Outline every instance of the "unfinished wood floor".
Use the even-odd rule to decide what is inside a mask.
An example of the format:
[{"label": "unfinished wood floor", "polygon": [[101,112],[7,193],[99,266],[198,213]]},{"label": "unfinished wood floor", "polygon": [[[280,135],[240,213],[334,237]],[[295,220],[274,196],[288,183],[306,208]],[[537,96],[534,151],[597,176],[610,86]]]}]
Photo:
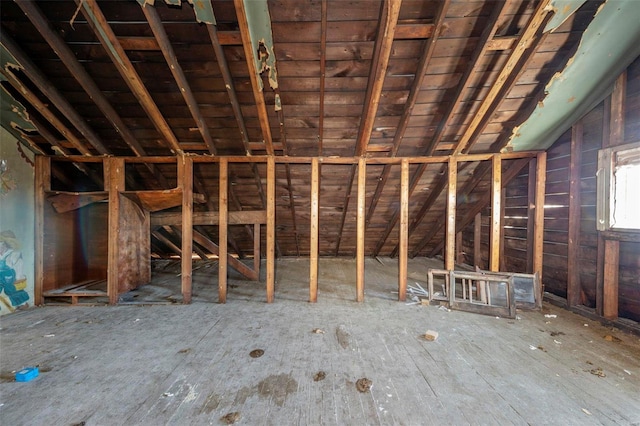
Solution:
[{"label": "unfinished wood floor", "polygon": [[[215,304],[217,283],[210,267],[195,270],[196,296],[192,305],[132,305],[85,307],[49,306],[2,317],[1,343],[0,425],[224,424],[223,415],[238,411],[237,425],[292,425],[557,424],[640,424],[640,339],[546,304],[541,312],[519,312],[517,321],[440,309],[433,306],[408,305],[395,301],[396,262],[367,260],[365,303],[355,303],[355,260],[321,260],[319,303],[307,304],[308,261],[282,258],[277,265],[276,302],[267,306],[263,284],[231,279],[227,305]],[[154,276],[154,286],[137,292],[165,300],[179,293],[179,278],[165,271]],[[41,375],[29,383],[14,383],[12,372],[28,365],[39,365]],[[410,283],[424,278],[428,261],[416,258],[410,262]],[[373,382],[370,390],[361,394],[354,383],[364,376]],[[439,338],[431,343],[418,337],[428,329],[439,331]],[[255,348],[265,351],[259,359],[249,356]],[[324,380],[314,381],[314,374],[325,372]]]}]

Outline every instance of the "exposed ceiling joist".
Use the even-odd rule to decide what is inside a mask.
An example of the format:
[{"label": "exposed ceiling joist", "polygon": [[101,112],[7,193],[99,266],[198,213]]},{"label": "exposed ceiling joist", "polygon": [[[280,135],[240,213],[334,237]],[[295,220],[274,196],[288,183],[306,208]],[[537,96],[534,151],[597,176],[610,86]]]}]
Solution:
[{"label": "exposed ceiling joist", "polygon": [[156,104],[144,83],[136,71],[98,5],[96,0],[76,0],[85,18],[123,78],[146,112],[160,134],[168,144],[172,153],[179,154],[183,152],[174,133]]}]

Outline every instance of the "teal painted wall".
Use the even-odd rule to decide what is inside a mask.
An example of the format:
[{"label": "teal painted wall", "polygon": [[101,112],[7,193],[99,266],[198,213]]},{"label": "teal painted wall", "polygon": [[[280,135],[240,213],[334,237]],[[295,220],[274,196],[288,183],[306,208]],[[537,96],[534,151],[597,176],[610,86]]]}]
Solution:
[{"label": "teal painted wall", "polygon": [[18,149],[18,141],[3,128],[0,128],[0,315],[4,315],[33,305],[34,295],[34,269],[35,261],[34,257],[35,249],[34,226],[35,222],[34,201],[34,177],[33,156],[31,152],[25,149],[23,154]]}]

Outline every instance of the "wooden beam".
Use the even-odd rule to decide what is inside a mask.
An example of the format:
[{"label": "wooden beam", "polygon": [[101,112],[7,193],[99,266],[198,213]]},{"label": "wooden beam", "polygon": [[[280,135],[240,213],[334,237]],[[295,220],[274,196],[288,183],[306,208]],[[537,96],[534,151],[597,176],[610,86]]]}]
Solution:
[{"label": "wooden beam", "polygon": [[181,232],[182,236],[181,263],[181,286],[183,301],[186,304],[191,303],[192,289],[192,264],[193,242],[193,224],[192,220],[193,206],[193,161],[187,156],[181,155],[178,159],[178,166],[177,171],[182,191],[182,223]]},{"label": "wooden beam", "polygon": [[108,253],[107,276],[107,291],[110,305],[116,305],[118,300],[119,276],[119,261],[120,215],[120,193],[124,188],[125,183],[124,176],[125,169],[124,164],[124,160],[120,158],[111,157],[104,160],[105,185],[109,193],[108,235]]},{"label": "wooden beam", "polygon": [[571,307],[581,304],[581,286],[580,273],[581,269],[580,260],[580,238],[581,216],[581,175],[582,155],[583,133],[583,123],[581,118],[572,127],[572,132],[570,146],[570,155],[569,178],[570,182],[569,195],[568,254],[567,299],[568,306]]},{"label": "wooden beam", "polygon": [[31,105],[36,110],[79,152],[85,156],[89,156],[93,154],[85,145],[50,109],[42,100],[11,72],[6,68],[0,68],[0,72],[14,89],[18,91]]},{"label": "wooden beam", "polygon": [[[252,280],[257,281],[259,278],[259,265],[256,270],[255,265],[253,270],[236,258],[227,253],[227,265],[233,268],[246,278]],[[211,252],[212,254],[217,255],[220,259],[220,246],[217,245],[201,232],[194,230],[193,235],[194,241]]]},{"label": "wooden beam", "polygon": [[[491,201],[491,190],[489,190],[476,201],[474,206],[465,212],[464,216],[457,221],[456,226],[457,229],[464,229],[475,219],[476,215],[482,211]],[[510,166],[502,176],[502,187],[506,187],[512,179],[516,177],[523,168],[528,163],[528,159],[519,159]],[[424,247],[436,233],[436,229],[441,229],[445,224],[445,216],[443,215],[441,220],[438,221],[425,236],[420,244],[416,248],[416,253]],[[459,198],[466,198],[472,192],[476,185],[468,181],[465,185],[463,189],[459,191]],[[431,257],[438,253],[444,246],[444,241],[435,246],[429,255]]]},{"label": "wooden beam", "polygon": [[619,241],[605,239],[604,246],[604,273],[605,281],[603,299],[603,315],[605,319],[612,320],[617,319],[618,315],[619,265]]},{"label": "wooden beam", "polygon": [[399,277],[398,284],[398,301],[406,301],[407,276],[408,262],[408,233],[409,211],[409,165],[408,160],[403,159],[401,166],[401,180],[400,203],[400,216],[399,239],[399,247],[398,270]]},{"label": "wooden beam", "polygon": [[268,304],[274,302],[275,278],[275,269],[276,221],[275,194],[276,179],[275,172],[275,161],[274,157],[269,157],[267,164],[267,223],[266,264],[267,292],[266,299]]},{"label": "wooden beam", "polygon": [[492,202],[491,215],[491,222],[490,255],[489,270],[495,272],[500,270],[501,222],[502,178],[502,162],[499,154],[495,154],[492,160],[492,174],[491,197]]},{"label": "wooden beam", "polygon": [[227,287],[227,278],[228,274],[227,267],[227,248],[228,224],[227,220],[228,216],[228,161],[222,160],[219,165],[219,253],[218,281],[219,291],[219,303],[226,303]]},{"label": "wooden beam", "polygon": [[[93,147],[99,154],[110,154],[109,150],[105,147],[101,139],[80,115],[64,96],[55,87],[24,52],[19,47],[7,33],[0,28],[0,42],[7,50],[18,62],[15,67],[20,66],[22,70],[25,74],[42,93],[45,96],[52,102],[55,107],[84,137]],[[9,73],[18,80],[20,79],[12,72],[10,67],[5,67],[3,73]]]},{"label": "wooden beam", "polygon": [[482,215],[480,211],[475,215],[474,220],[474,266],[477,268],[484,269],[482,262],[481,250],[482,248],[481,244],[482,230]]},{"label": "wooden beam", "polygon": [[312,161],[311,180],[311,195],[310,230],[310,290],[309,301],[313,303],[317,302],[318,280],[319,232],[319,164],[317,158]]},{"label": "wooden beam", "polygon": [[344,201],[342,205],[342,211],[340,223],[338,230],[338,235],[335,252],[335,256],[339,256],[339,252],[340,246],[342,239],[343,234],[344,226],[346,219],[351,198],[351,194],[356,172],[357,165],[352,165],[346,185],[346,189]]},{"label": "wooden beam", "polygon": [[[408,234],[412,234],[424,218],[427,212],[432,206],[443,191],[444,187],[448,185],[448,180],[444,179],[439,179],[436,187],[412,222]],[[413,249],[410,255],[412,257],[416,256],[430,241],[446,224],[448,218],[445,214],[427,233]],[[490,168],[480,164],[474,172],[473,178],[466,183],[464,187],[460,192],[460,197],[465,198],[477,185],[482,179],[484,175]],[[471,163],[465,162],[459,166],[458,172],[460,172]],[[457,157],[457,163],[461,162],[460,157]]]},{"label": "wooden beam", "polygon": [[254,236],[253,264],[253,268],[256,273],[256,281],[259,281],[260,277],[261,255],[261,235],[260,224],[255,223],[254,226],[253,236]]},{"label": "wooden beam", "polygon": [[107,53],[134,95],[138,100],[152,122],[160,134],[166,140],[173,154],[178,154],[182,152],[178,140],[159,109],[153,100],[149,92],[144,83],[136,71],[99,7],[96,0],[76,0],[76,4],[80,7],[85,18]]},{"label": "wooden beam", "polygon": [[528,181],[527,230],[527,242],[526,244],[527,262],[526,273],[533,273],[533,258],[535,234],[535,212],[536,178],[536,159],[532,159],[529,163],[528,170]]},{"label": "wooden beam", "polygon": [[355,156],[363,156],[366,152],[378,108],[391,51],[393,40],[401,5],[401,0],[384,0],[382,6],[382,10],[374,51],[371,70],[364,102],[364,106],[355,149]]},{"label": "wooden beam", "polygon": [[[244,211],[231,211],[227,212],[227,225],[263,224],[267,224],[267,214],[266,210],[251,211],[248,210]],[[151,226],[180,225],[182,220],[182,216],[181,212],[156,212],[151,215]],[[220,218],[219,212],[209,211],[205,212],[193,212],[193,225],[218,225]]]},{"label": "wooden beam", "polygon": [[326,58],[327,24],[327,0],[322,0],[321,7],[321,24],[320,59],[320,76],[319,109],[318,140],[318,155],[323,156],[324,121],[325,97]]},{"label": "wooden beam", "polygon": [[[169,248],[175,252],[173,253],[181,254],[181,248],[172,241],[168,236],[173,236],[175,239],[175,230],[171,227],[166,226],[160,229],[155,232],[152,232],[152,235],[161,242]],[[166,233],[168,235],[163,235]]]},{"label": "wooden beam", "polygon": [[456,206],[457,184],[457,170],[458,168],[456,158],[451,155],[448,165],[448,181],[446,220],[446,226],[445,230],[446,234],[445,255],[445,262],[444,266],[446,270],[455,270],[455,252]]},{"label": "wooden beam", "polygon": [[200,133],[210,153],[215,155],[217,152],[207,124],[201,112],[200,108],[182,68],[177,58],[174,50],[160,18],[154,6],[145,4],[141,8],[160,47],[163,55],[186,103]]},{"label": "wooden beam", "polygon": [[[435,51],[435,46],[441,32],[448,8],[450,4],[450,0],[445,0],[438,3],[438,11],[436,12],[435,29],[430,38],[424,42],[422,49],[423,52],[417,67],[416,76],[413,81],[408,97],[403,108],[403,112],[395,132],[392,149],[389,154],[391,157],[395,157],[402,141],[405,133],[426,74],[428,66]],[[391,167],[387,165],[384,168],[380,180],[379,180],[367,214],[367,226],[373,215],[379,199],[387,182]]]},{"label": "wooden beam", "polygon": [[46,192],[51,189],[51,163],[50,158],[39,155],[35,157],[35,180],[34,184],[35,194],[35,267],[34,300],[35,305],[42,305],[44,302],[43,292],[44,288],[44,273],[45,267],[44,238],[46,226],[45,221],[45,212],[44,214]]},{"label": "wooden beam", "polygon": [[249,26],[244,3],[244,0],[234,0],[235,9],[237,15],[239,28],[248,69],[256,107],[266,151],[269,156],[274,154],[271,130],[262,87],[262,81],[256,69],[256,53],[254,51]]},{"label": "wooden beam", "polygon": [[[74,77],[120,135],[136,156],[146,156],[147,153],[99,88],[60,35],[49,26],[47,20],[33,0],[27,0],[17,3],[34,26],[55,52]],[[166,188],[169,186],[166,180],[152,164],[146,164],[147,168],[152,172],[162,187]]]},{"label": "wooden beam", "polygon": [[226,89],[230,99],[233,112],[240,131],[240,134],[246,155],[251,155],[251,151],[249,144],[248,132],[246,126],[241,110],[234,84],[233,78],[230,71],[219,37],[220,33],[217,29],[215,25],[207,24],[206,25],[215,54],[217,62],[222,74]]},{"label": "wooden beam", "polygon": [[356,275],[356,302],[364,302],[364,293],[365,267],[364,263],[365,245],[365,218],[366,190],[366,162],[364,158],[360,158],[358,165],[358,182],[357,205],[357,232]]},{"label": "wooden beam", "polygon": [[[447,164],[450,156],[408,156],[406,157],[366,157],[366,163],[370,165],[401,164],[403,158],[407,159],[410,164]],[[223,157],[230,163],[266,163],[270,157],[266,155],[241,156],[237,155],[218,156],[189,154],[195,163],[218,163]],[[139,157],[121,156],[128,163],[153,163],[164,164],[176,162],[176,156],[153,156]],[[278,164],[311,164],[313,156],[275,156],[273,160]],[[356,165],[361,157],[332,157],[317,157],[321,164]],[[97,163],[102,161],[100,157],[90,156],[71,155],[66,157],[55,156],[55,160],[62,162]],[[494,153],[477,153],[457,155],[458,162],[466,163],[490,160]],[[520,152],[501,152],[502,160],[508,160],[536,157],[540,151],[524,151]]]},{"label": "wooden beam", "polygon": [[458,264],[463,264],[464,262],[463,239],[463,235],[462,231],[458,231],[456,232],[455,243],[455,263]]},{"label": "wooden beam", "polygon": [[433,136],[425,152],[430,155],[437,150],[438,145],[441,141],[444,131],[452,122],[454,115],[454,111],[469,89],[468,87],[470,79],[474,77],[481,66],[480,59],[484,57],[488,50],[488,41],[492,39],[502,22],[502,16],[505,10],[506,2],[499,2],[495,4],[488,22],[481,35],[470,59],[469,64],[456,87],[453,99],[446,107],[444,114],[444,119],[439,121]]},{"label": "wooden beam", "polygon": [[[533,257],[533,272],[538,273],[542,283],[544,245],[544,216],[545,196],[546,174],[546,152],[540,152],[536,160],[536,177],[535,200],[534,240]],[[543,283],[540,288],[544,289]]]},{"label": "wooden beam", "polygon": [[[432,189],[426,201],[422,205],[420,211],[414,215],[414,219],[410,221],[408,232],[409,237],[421,221],[429,208],[431,207],[446,185],[446,180],[440,178],[436,183],[436,187]],[[399,218],[399,211],[396,211],[393,216],[382,235],[373,254],[377,256],[397,222]],[[426,169],[426,164],[420,164],[410,179],[411,183],[409,193],[410,198]],[[397,254],[399,248],[397,244],[391,253],[391,258]],[[445,173],[445,166],[442,166],[438,174],[441,175]]]},{"label": "wooden beam", "polygon": [[623,144],[625,139],[624,130],[626,103],[627,72],[625,70],[616,80],[613,91],[611,95],[610,126],[610,136],[608,142],[609,146],[615,146]]},{"label": "wooden beam", "polygon": [[459,141],[454,151],[454,154],[459,154],[466,150],[471,141],[472,137],[489,112],[492,105],[507,82],[511,74],[517,71],[516,66],[525,53],[531,46],[532,42],[536,39],[536,35],[546,21],[546,18],[550,11],[548,7],[550,0],[542,0],[538,4],[529,21],[520,35],[515,47],[511,52],[492,86],[480,105]]}]

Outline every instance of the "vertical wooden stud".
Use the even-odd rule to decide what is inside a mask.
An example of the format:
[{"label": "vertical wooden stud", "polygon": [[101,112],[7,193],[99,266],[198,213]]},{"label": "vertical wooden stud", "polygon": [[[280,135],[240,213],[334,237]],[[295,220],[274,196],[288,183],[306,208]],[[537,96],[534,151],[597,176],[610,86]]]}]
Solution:
[{"label": "vertical wooden stud", "polygon": [[533,273],[534,268],[533,265],[533,258],[535,238],[535,219],[536,185],[536,158],[532,158],[529,162],[528,173],[528,202],[527,211],[527,246],[526,250],[527,256],[527,260],[526,273]]},{"label": "vertical wooden stud", "polygon": [[596,276],[596,292],[595,296],[596,300],[596,313],[601,316],[604,316],[603,299],[604,301],[604,268],[605,246],[605,239],[599,231],[598,236],[597,247]]},{"label": "vertical wooden stud", "polygon": [[109,300],[109,304],[113,305],[117,304],[118,297],[119,277],[119,245],[120,223],[120,192],[125,190],[125,166],[124,159],[111,157],[104,160],[105,187],[108,183],[109,201],[108,228],[108,256],[107,279],[107,291]]},{"label": "vertical wooden stud", "polygon": [[[542,152],[537,155],[536,166],[535,210],[534,227],[533,267],[534,273],[538,273],[542,283],[542,278],[544,241],[544,212],[545,198],[546,176],[546,152]],[[541,290],[545,287],[541,284]]]},{"label": "vertical wooden stud", "polygon": [[604,249],[604,272],[605,282],[603,298],[603,315],[605,319],[614,320],[618,317],[618,289],[619,285],[618,281],[619,267],[619,241],[615,240],[605,240]]},{"label": "vertical wooden stud", "polygon": [[275,160],[271,155],[267,162],[267,243],[266,247],[267,269],[266,276],[267,274],[267,303],[272,303],[274,299],[275,281],[275,229],[276,223],[275,200],[275,186],[276,182],[275,167]]},{"label": "vertical wooden stud", "polygon": [[496,272],[500,270],[500,247],[501,243],[500,239],[501,223],[502,179],[502,173],[501,158],[499,154],[495,154],[492,158],[492,193],[491,197],[492,201],[491,215],[490,240],[490,255],[489,270]]},{"label": "vertical wooden stud", "polygon": [[319,166],[318,157],[312,158],[311,183],[311,201],[310,224],[310,264],[309,301],[313,303],[317,302],[318,280],[318,267],[319,243],[318,239],[319,235]]},{"label": "vertical wooden stud", "polygon": [[573,124],[571,141],[569,175],[570,182],[569,195],[568,253],[567,303],[569,307],[581,304],[580,262],[579,261],[580,237],[581,211],[581,197],[580,190],[582,155],[583,129],[582,119]]},{"label": "vertical wooden stud", "polygon": [[254,244],[253,257],[254,255],[253,264],[253,268],[256,273],[256,281],[260,280],[261,253],[261,228],[259,222],[254,225],[253,237],[254,235]]},{"label": "vertical wooden stud", "polygon": [[402,301],[406,300],[408,257],[408,237],[409,215],[409,166],[408,159],[403,158],[401,164],[401,182],[400,205],[399,249],[398,268],[399,277],[398,286],[398,300]]},{"label": "vertical wooden stud", "polygon": [[45,227],[44,208],[46,196],[46,191],[51,190],[51,163],[50,158],[39,155],[35,157],[35,272],[34,295],[34,303],[41,306],[44,302],[43,292],[44,288],[44,237]]},{"label": "vertical wooden stud", "polygon": [[610,128],[609,146],[617,146],[624,143],[624,124],[626,105],[625,99],[626,95],[627,77],[627,73],[625,70],[616,80],[613,91],[611,95]]},{"label": "vertical wooden stud", "polygon": [[356,262],[357,266],[356,275],[356,300],[361,303],[364,299],[364,270],[365,226],[365,213],[366,195],[365,191],[366,179],[366,162],[365,158],[361,157],[358,162],[358,178],[357,213],[357,245]]},{"label": "vertical wooden stud", "polygon": [[456,231],[456,237],[455,248],[456,250],[455,261],[458,265],[464,263],[463,239],[463,236],[462,231],[458,231],[457,233]]},{"label": "vertical wooden stud", "polygon": [[193,162],[191,157],[180,155],[178,158],[178,166],[177,170],[178,174],[179,184],[182,190],[182,226],[181,231],[182,237],[181,260],[181,286],[183,301],[186,304],[191,303],[192,291],[192,264],[193,242],[193,224],[192,220],[193,212]]},{"label": "vertical wooden stud", "polygon": [[228,160],[222,156],[219,163],[219,246],[218,250],[219,264],[218,270],[219,298],[219,303],[226,303],[227,291],[228,265],[228,261],[227,257],[228,251],[228,166]]},{"label": "vertical wooden stud", "polygon": [[448,193],[447,202],[446,233],[445,256],[445,269],[450,270],[454,270],[455,264],[455,232],[457,189],[457,161],[454,156],[450,156],[448,163]]},{"label": "vertical wooden stud", "polygon": [[482,224],[482,215],[480,212],[476,214],[474,221],[474,266],[479,267],[477,268],[482,268],[481,251]]}]

